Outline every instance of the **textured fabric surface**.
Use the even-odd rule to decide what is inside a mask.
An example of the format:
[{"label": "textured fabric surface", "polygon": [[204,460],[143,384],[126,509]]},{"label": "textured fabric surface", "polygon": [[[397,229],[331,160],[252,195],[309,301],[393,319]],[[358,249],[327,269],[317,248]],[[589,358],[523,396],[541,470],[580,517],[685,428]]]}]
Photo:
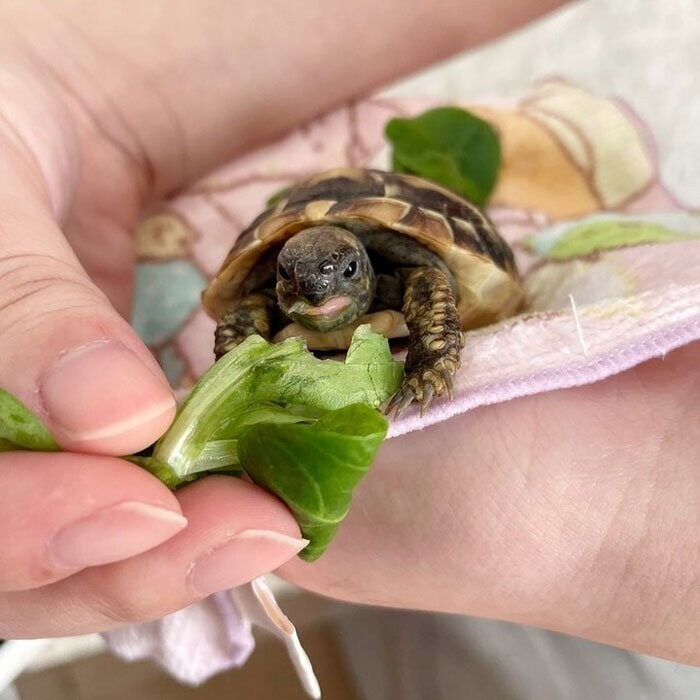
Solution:
[{"label": "textured fabric surface", "polygon": [[103,635],[110,649],[126,662],[151,658],[167,670],[175,678],[186,684],[195,685],[202,683],[213,675],[244,663],[254,648],[250,627],[242,617],[230,596],[223,592],[210,597],[201,603],[170,615],[160,620],[114,630]]}]

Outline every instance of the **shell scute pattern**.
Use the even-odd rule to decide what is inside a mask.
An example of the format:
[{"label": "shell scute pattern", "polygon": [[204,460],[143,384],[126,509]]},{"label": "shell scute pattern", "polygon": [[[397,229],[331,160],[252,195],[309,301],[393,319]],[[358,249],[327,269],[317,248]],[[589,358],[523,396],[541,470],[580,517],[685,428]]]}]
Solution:
[{"label": "shell scute pattern", "polygon": [[409,236],[426,246],[445,260],[457,282],[459,311],[464,329],[494,321],[512,314],[520,303],[522,292],[512,252],[484,213],[449,190],[415,176],[358,168],[339,168],[318,174],[293,187],[286,196],[258,216],[240,236],[230,252],[219,273],[203,296],[205,308],[215,319],[239,293],[245,278],[265,250],[284,241],[305,227],[324,224],[362,223],[387,229]]},{"label": "shell scute pattern", "polygon": [[404,219],[413,208],[410,203],[395,199],[381,196],[356,199],[348,199],[339,201],[330,208],[329,214],[339,221],[344,218],[371,221],[390,227],[395,223]]},{"label": "shell scute pattern", "polygon": [[303,184],[291,191],[287,199],[287,207],[317,199],[327,199],[332,200],[351,199],[383,196],[384,192],[383,184],[370,177],[356,178],[343,176],[325,178],[311,184]]}]

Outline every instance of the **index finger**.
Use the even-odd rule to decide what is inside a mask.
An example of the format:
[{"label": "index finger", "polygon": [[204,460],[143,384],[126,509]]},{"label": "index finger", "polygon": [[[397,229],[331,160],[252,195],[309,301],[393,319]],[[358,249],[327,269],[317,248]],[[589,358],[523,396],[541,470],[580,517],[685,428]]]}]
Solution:
[{"label": "index finger", "polygon": [[185,527],[187,522],[174,495],[161,483],[139,467],[118,458],[65,453],[27,453],[0,453],[0,591],[30,589],[67,577],[84,568],[121,560],[143,552],[161,543]]}]

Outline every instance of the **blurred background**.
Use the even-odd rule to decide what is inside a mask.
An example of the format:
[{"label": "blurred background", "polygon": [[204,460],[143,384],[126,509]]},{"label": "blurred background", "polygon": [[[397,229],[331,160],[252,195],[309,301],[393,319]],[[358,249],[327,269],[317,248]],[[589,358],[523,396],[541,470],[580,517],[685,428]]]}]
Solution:
[{"label": "blurred background", "polygon": [[[330,700],[455,699],[502,700],[615,698],[621,700],[689,700],[700,697],[700,670],[553,634],[497,622],[379,610],[335,604],[284,585],[279,602],[297,626],[327,696]],[[700,118],[700,3],[696,0],[590,0],[572,3],[558,12],[511,35],[388,88],[384,93],[396,97],[437,97],[448,101],[455,98],[515,97],[536,81],[558,75],[593,92],[622,97],[647,123],[658,146],[661,177],[685,204],[700,208],[700,139],[696,136]],[[295,700],[304,698],[282,645],[261,633],[257,650],[246,667],[214,678],[199,689],[181,687],[150,663],[126,664],[104,653],[99,636],[53,641],[41,650],[37,661],[16,683],[21,700],[149,700],[156,698],[205,700],[222,698]]]}]

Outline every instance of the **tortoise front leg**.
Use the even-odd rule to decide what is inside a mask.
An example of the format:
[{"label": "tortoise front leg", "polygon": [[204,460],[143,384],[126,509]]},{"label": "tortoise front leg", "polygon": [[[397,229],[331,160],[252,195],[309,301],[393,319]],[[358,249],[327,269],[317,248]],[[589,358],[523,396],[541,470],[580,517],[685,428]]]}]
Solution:
[{"label": "tortoise front leg", "polygon": [[271,317],[274,306],[274,301],[270,296],[264,293],[254,293],[241,299],[233,310],[227,313],[218,321],[215,333],[215,356],[217,360],[244,340],[251,335],[258,334],[269,341],[271,333]]},{"label": "tortoise front leg", "polygon": [[460,365],[460,357],[463,341],[459,317],[453,292],[447,275],[437,268],[425,266],[414,268],[408,273],[405,283],[403,311],[409,332],[409,344],[405,365],[405,375],[401,389],[394,395],[387,409],[388,414],[395,408],[397,417],[415,400],[421,404],[421,415],[426,411],[433,398],[447,393],[451,398],[453,378]]}]

